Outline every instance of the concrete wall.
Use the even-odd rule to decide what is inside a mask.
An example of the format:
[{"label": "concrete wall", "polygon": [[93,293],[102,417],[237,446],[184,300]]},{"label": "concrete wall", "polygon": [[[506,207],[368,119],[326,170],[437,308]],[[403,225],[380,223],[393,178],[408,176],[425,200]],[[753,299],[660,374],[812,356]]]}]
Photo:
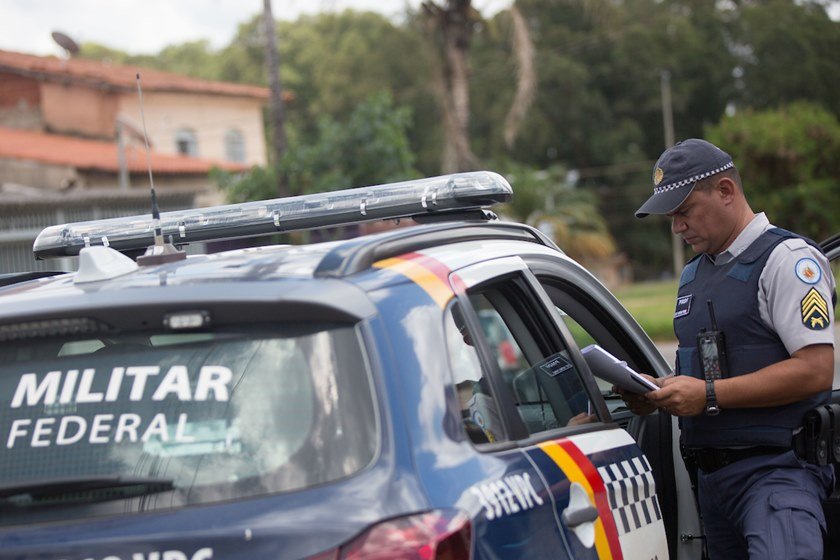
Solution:
[{"label": "concrete wall", "polygon": [[[206,175],[168,174],[154,173],[154,183],[157,191],[174,190],[187,190],[191,191],[212,190],[214,187]],[[119,189],[117,176],[113,173],[79,170],[80,181],[78,185],[86,189]],[[130,174],[130,192],[136,192],[150,189],[148,172]]]},{"label": "concrete wall", "polygon": [[[117,174],[91,170],[78,170],[71,166],[41,163],[0,157],[0,184],[5,183],[24,185],[45,189],[49,191],[57,191],[70,186],[77,190],[94,189],[119,189]],[[175,191],[206,192],[207,204],[221,204],[222,200],[218,195],[216,185],[204,174],[167,174],[155,173],[154,180],[158,192]],[[147,172],[130,174],[130,192],[149,190],[149,178]]]},{"label": "concrete wall", "polygon": [[13,183],[31,186],[43,187],[53,190],[57,190],[73,181],[78,183],[79,178],[74,168],[70,166],[46,164],[30,161],[5,158],[0,157],[0,183]]}]

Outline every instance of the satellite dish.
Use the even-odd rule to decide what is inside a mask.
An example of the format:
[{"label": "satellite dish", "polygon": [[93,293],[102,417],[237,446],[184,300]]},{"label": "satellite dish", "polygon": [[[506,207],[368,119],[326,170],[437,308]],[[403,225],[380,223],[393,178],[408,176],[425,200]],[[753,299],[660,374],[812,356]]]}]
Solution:
[{"label": "satellite dish", "polygon": [[54,41],[60,46],[65,49],[70,56],[77,54],[80,50],[79,45],[71,38],[67,35],[59,31],[53,31],[51,35]]}]

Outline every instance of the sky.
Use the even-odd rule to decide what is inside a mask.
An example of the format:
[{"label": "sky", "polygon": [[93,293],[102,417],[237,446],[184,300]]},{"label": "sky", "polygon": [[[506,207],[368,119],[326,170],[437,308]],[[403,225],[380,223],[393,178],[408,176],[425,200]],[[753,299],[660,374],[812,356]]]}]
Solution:
[{"label": "sky", "polygon": [[[93,42],[133,54],[157,54],[164,46],[207,38],[214,49],[228,45],[240,25],[263,11],[263,0],[0,0],[0,49],[43,55],[63,55],[64,51],[51,39],[51,32],[60,31],[74,39],[78,43]],[[396,20],[410,7],[416,8],[422,0],[272,0],[272,10],[276,19],[295,20],[301,15],[348,9],[376,11]],[[510,5],[513,0],[473,0],[473,4],[486,18]]]}]

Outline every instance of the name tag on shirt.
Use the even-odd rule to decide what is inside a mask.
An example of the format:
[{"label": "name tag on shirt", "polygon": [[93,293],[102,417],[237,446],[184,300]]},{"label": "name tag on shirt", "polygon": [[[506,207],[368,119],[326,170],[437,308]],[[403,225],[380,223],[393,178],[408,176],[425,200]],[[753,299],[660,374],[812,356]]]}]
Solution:
[{"label": "name tag on shirt", "polygon": [[678,297],[676,301],[676,306],[674,315],[674,319],[682,317],[688,315],[690,311],[691,302],[694,294],[689,294],[684,296]]}]

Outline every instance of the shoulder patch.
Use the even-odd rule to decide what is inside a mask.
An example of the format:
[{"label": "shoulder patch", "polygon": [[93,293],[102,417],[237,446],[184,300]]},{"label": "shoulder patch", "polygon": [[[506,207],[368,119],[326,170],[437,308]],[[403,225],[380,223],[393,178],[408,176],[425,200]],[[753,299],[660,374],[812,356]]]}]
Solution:
[{"label": "shoulder patch", "polygon": [[815,260],[809,257],[805,257],[798,260],[795,266],[795,275],[803,282],[810,285],[816,284],[820,281],[822,274],[821,268]]},{"label": "shoulder patch", "polygon": [[815,288],[811,288],[801,301],[801,312],[803,324],[810,330],[823,330],[828,327],[829,321],[829,314],[827,302],[823,297]]}]

